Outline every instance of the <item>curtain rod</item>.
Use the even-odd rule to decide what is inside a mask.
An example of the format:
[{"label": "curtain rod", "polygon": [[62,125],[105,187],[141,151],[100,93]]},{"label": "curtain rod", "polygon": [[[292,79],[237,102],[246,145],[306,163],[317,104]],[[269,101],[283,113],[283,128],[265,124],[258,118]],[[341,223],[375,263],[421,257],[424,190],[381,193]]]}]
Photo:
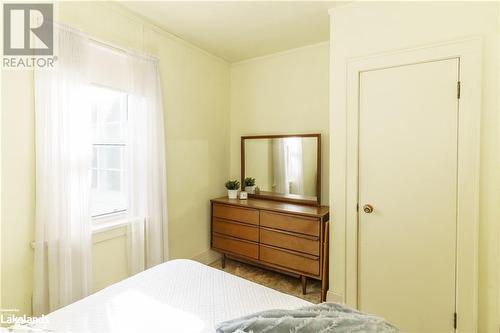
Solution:
[{"label": "curtain rod", "polygon": [[[104,47],[111,48],[115,51],[124,54],[146,59],[151,60],[159,61],[158,57],[144,52],[140,53],[140,51],[128,49],[117,45],[110,42],[99,39],[88,34],[67,24],[60,23],[56,22],[53,22],[56,27],[67,30],[79,35],[80,36],[86,38],[92,42]],[[143,38],[144,40],[144,33]]]}]

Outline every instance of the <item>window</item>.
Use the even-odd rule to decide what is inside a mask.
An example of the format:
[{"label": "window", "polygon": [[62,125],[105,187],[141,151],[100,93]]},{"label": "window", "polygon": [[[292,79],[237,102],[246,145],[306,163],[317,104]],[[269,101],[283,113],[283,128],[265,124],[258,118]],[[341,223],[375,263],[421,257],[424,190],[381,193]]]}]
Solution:
[{"label": "window", "polygon": [[127,201],[125,191],[125,180],[127,145],[127,94],[119,91],[92,85],[91,92],[91,106],[93,145],[93,157],[91,173],[91,192],[90,196],[91,212],[93,217],[101,217],[120,212],[125,212],[127,208]]}]

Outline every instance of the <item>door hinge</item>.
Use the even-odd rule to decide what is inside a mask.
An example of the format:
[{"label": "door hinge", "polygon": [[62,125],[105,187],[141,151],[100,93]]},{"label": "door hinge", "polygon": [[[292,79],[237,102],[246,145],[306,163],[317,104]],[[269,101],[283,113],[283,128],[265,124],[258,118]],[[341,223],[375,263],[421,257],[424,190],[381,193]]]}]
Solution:
[{"label": "door hinge", "polygon": [[459,81],[457,81],[457,99],[460,99],[461,93],[461,82]]},{"label": "door hinge", "polygon": [[359,203],[357,203],[356,206],[356,211],[359,212]]},{"label": "door hinge", "polygon": [[454,320],[453,318],[454,324],[454,329],[457,329],[457,314],[455,311],[454,316]]}]

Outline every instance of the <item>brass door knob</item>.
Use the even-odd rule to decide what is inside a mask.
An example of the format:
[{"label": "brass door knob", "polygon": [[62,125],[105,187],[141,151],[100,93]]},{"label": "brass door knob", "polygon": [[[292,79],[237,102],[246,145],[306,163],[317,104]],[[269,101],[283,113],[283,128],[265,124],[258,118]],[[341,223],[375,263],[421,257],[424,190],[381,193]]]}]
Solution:
[{"label": "brass door knob", "polygon": [[363,207],[363,211],[368,214],[372,213],[374,209],[373,210],[373,206],[369,204],[365,204]]}]

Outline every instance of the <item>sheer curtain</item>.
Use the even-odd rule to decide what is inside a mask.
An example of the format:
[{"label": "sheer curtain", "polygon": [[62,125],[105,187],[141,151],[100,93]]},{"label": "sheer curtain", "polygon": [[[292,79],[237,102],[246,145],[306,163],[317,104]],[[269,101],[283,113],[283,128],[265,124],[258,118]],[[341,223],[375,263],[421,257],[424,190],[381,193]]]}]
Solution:
[{"label": "sheer curtain", "polygon": [[302,143],[301,138],[295,138],[282,138],[273,140],[273,191],[278,193],[293,194],[304,194],[303,164]]},{"label": "sheer curtain", "polygon": [[297,194],[304,194],[303,164],[302,142],[302,138],[285,138],[284,143],[286,155],[286,165],[287,183],[289,186],[290,193]]},{"label": "sheer curtain", "polygon": [[288,185],[287,169],[286,158],[286,148],[284,139],[273,139],[273,191],[279,193],[283,193],[288,194],[290,189]]},{"label": "sheer curtain", "polygon": [[129,64],[130,84],[128,102],[128,162],[127,175],[128,215],[131,222],[129,226],[129,270],[133,274],[163,262],[168,258],[167,200],[166,181],[165,144],[162,97],[158,64],[157,60],[130,55],[128,60]]},{"label": "sheer curtain", "polygon": [[89,173],[91,163],[90,124],[90,116],[87,105],[86,61],[88,41],[80,35],[63,28],[58,28],[55,36],[58,49],[58,59],[52,70],[40,69],[35,74],[36,154],[36,215],[33,305],[35,314],[47,313],[81,298],[89,294],[91,277],[91,221],[89,207],[89,194],[90,190]]},{"label": "sheer curtain", "polygon": [[[91,288],[91,251],[92,221],[89,200],[91,186],[92,136],[88,71],[98,61],[104,62],[98,57],[89,62],[89,48],[94,42],[68,28],[58,26],[55,37],[58,53],[58,59],[53,70],[37,70],[35,77],[36,149],[36,222],[33,305],[35,314],[47,313],[89,295]],[[154,59],[119,52],[122,60],[113,63],[124,65],[120,72],[125,74],[120,82],[127,94],[128,105],[127,142],[125,180],[127,192],[128,246],[129,268],[131,275],[167,260],[168,248],[165,147],[163,109],[158,64]],[[117,68],[108,72],[102,65],[104,72],[100,74],[113,78]]]}]

